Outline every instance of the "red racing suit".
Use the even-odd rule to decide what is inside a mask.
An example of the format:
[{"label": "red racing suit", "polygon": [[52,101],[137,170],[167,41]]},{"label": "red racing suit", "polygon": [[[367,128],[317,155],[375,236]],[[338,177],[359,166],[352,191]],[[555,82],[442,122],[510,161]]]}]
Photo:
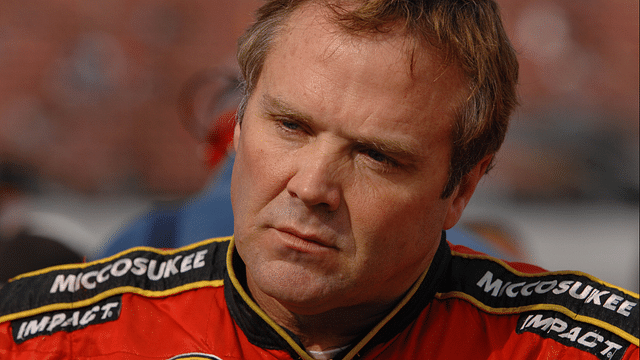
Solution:
[{"label": "red racing suit", "polygon": [[[59,266],[20,276],[0,290],[0,359],[223,359],[311,359],[294,334],[276,324],[251,299],[246,291],[244,265],[234,249],[232,238],[219,238],[168,251],[146,248],[135,248],[105,259],[83,264]],[[605,360],[638,359],[638,295],[577,272],[546,272],[534,266],[516,263],[509,264],[465,248],[447,244],[444,235],[431,265],[392,311],[378,324],[335,358],[340,359],[574,359]]]}]

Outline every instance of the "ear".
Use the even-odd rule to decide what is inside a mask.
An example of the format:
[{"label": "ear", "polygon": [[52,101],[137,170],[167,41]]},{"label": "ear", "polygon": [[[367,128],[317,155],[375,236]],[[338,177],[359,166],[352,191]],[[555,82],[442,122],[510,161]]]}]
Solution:
[{"label": "ear", "polygon": [[478,183],[486,171],[493,157],[493,154],[486,156],[462,178],[460,183],[457,187],[450,199],[450,205],[444,222],[443,229],[447,230],[454,226],[459,220],[462,214],[474,192]]},{"label": "ear", "polygon": [[239,141],[240,134],[241,128],[240,122],[236,120],[233,137],[233,143],[234,151],[237,152]]}]

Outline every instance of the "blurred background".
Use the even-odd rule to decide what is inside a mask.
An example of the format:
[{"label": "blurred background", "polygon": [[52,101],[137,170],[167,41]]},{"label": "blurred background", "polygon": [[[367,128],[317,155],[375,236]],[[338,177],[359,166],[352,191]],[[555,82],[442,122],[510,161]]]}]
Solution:
[{"label": "blurred background", "polygon": [[[94,259],[134,245],[173,247],[215,236],[230,235],[232,228],[228,198],[228,177],[233,154],[228,153],[229,112],[237,102],[234,55],[236,39],[248,24],[259,0],[4,0],[0,2],[0,264],[25,258],[44,265],[58,253],[62,262],[78,258]],[[494,170],[483,180],[456,230],[500,251],[506,257],[533,262],[551,270],[579,269],[638,293],[639,87],[638,0],[499,0],[508,32],[519,55],[521,66],[520,104]]]}]

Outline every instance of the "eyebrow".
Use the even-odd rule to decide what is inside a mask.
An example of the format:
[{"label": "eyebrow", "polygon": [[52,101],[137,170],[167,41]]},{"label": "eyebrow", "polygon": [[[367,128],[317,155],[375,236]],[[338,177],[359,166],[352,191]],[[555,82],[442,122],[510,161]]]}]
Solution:
[{"label": "eyebrow", "polygon": [[[344,134],[343,136],[353,142],[357,147],[374,149],[390,156],[399,158],[399,161],[408,165],[417,161],[420,157],[412,147],[405,143],[390,139],[383,139],[376,136],[368,138],[360,138],[351,136]],[[296,110],[290,105],[280,98],[272,96],[268,94],[264,94],[261,100],[261,104],[266,114],[284,116],[300,122],[304,125],[311,125],[313,122],[313,117]]]},{"label": "eyebrow", "polygon": [[311,116],[304,114],[296,110],[291,106],[289,105],[283,100],[279,98],[270,96],[269,94],[264,94],[261,100],[261,105],[265,112],[269,115],[277,115],[284,116],[309,124],[313,118]]}]

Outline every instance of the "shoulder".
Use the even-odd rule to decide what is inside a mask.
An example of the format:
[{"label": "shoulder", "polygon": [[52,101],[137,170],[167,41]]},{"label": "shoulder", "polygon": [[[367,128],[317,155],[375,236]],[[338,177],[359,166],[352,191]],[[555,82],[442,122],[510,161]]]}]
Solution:
[{"label": "shoulder", "polygon": [[455,245],[452,249],[452,258],[447,280],[435,297],[441,299],[461,299],[470,303],[481,311],[489,314],[518,316],[516,333],[531,332],[571,346],[582,345],[591,350],[602,347],[617,346],[619,342],[638,345],[639,321],[638,294],[626,290],[607,283],[585,273],[570,271],[549,272],[535,266],[521,263],[508,263]]},{"label": "shoulder", "polygon": [[13,279],[0,290],[0,323],[53,311],[74,309],[98,304],[116,295],[131,293],[149,297],[162,297],[201,287],[215,287],[222,286],[226,265],[227,250],[231,237],[208,240],[173,250],[162,250],[146,247],[133,248],[110,257],[87,263],[63,265],[21,275]]}]

